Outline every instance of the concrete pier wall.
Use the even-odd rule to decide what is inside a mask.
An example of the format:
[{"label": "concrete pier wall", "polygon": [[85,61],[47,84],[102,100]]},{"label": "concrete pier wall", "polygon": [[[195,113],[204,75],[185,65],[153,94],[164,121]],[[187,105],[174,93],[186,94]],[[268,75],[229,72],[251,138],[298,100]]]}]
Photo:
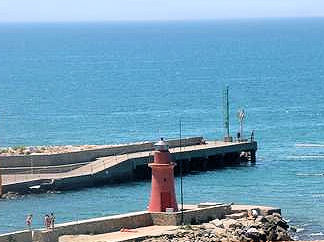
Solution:
[{"label": "concrete pier wall", "polygon": [[[37,167],[46,166],[55,166],[72,164],[88,162],[95,160],[96,158],[131,153],[147,151],[152,150],[154,142],[145,142],[141,143],[118,145],[107,148],[89,150],[57,154],[28,155],[16,156],[1,156],[1,168],[29,167],[33,166]],[[182,146],[196,145],[201,143],[203,137],[189,137],[181,140]],[[168,141],[171,148],[179,146],[179,139],[171,140]]]},{"label": "concrete pier wall", "polygon": [[133,163],[134,161],[130,159],[122,163],[120,163],[106,170],[93,174],[63,178],[64,179],[55,179],[54,184],[54,190],[66,190],[77,189],[86,187],[90,187],[102,184],[115,183],[119,183],[134,180]]},{"label": "concrete pier wall", "polygon": [[0,242],[32,242],[32,232],[30,231],[16,231],[18,232],[4,234],[0,235]]},{"label": "concrete pier wall", "polygon": [[57,242],[60,236],[65,235],[93,234],[100,234],[118,231],[122,228],[127,228],[132,229],[140,227],[150,226],[153,224],[151,216],[149,212],[143,211],[144,212],[139,212],[120,215],[106,217],[86,220],[75,222],[61,224],[56,227],[54,231],[50,231],[42,230],[34,232],[33,242]]},{"label": "concrete pier wall", "polygon": [[[185,210],[183,213],[183,218],[184,224],[199,224],[210,221],[217,218],[220,219],[224,218],[226,214],[229,214],[231,209],[230,205],[215,205],[217,206],[212,206],[203,208],[191,209]],[[164,225],[162,226],[171,225],[181,225],[181,216],[182,216],[181,212],[178,212],[174,213],[151,213],[152,218],[154,226],[155,225]]]},{"label": "concrete pier wall", "polygon": [[[153,152],[150,151],[126,154],[118,156],[103,157],[81,167],[68,174],[54,176],[51,180],[51,174],[40,176],[36,176],[30,181],[21,181],[7,184],[3,184],[3,193],[12,192],[25,193],[32,186],[40,186],[37,192],[52,190],[64,190],[79,189],[85,187],[90,187],[102,184],[120,183],[135,180],[149,179],[151,176],[151,171],[147,164],[153,161]],[[180,162],[182,162],[184,174],[194,171],[203,171],[215,169],[229,165],[236,165],[249,161],[248,157],[242,156],[242,152],[246,152],[255,157],[255,153],[257,146],[257,142],[246,142],[244,143],[230,143],[222,144],[214,143],[190,146],[185,147],[181,151],[177,148],[172,150],[172,160],[178,164],[175,168],[175,175],[179,174]],[[251,163],[255,162],[251,158]]]},{"label": "concrete pier wall", "polygon": [[[30,192],[30,187],[35,186],[37,186],[42,183],[47,183],[51,181],[48,179],[41,179],[39,180],[28,181],[24,182],[14,183],[3,185],[2,190],[3,194],[7,193],[8,192],[17,192],[22,194]],[[1,193],[0,195],[2,195]]]},{"label": "concrete pier wall", "polygon": [[[98,218],[60,224],[56,225],[55,231],[42,229],[33,231],[33,236],[30,231],[25,231],[1,235],[0,236],[0,242],[58,242],[60,236],[67,235],[74,235],[101,234],[118,231],[122,228],[132,229],[155,225],[180,225],[181,217],[181,212],[173,213],[151,213],[147,211],[140,212],[137,212],[105,217]],[[184,211],[184,220],[186,224],[193,224],[210,221],[210,220],[218,218],[224,218],[224,216],[230,212],[230,205],[217,205],[200,208],[195,205],[189,205],[190,208]]]},{"label": "concrete pier wall", "polygon": [[[0,235],[0,242],[58,242],[60,236],[67,235],[78,235],[101,234],[119,231],[121,228],[134,229],[141,227],[156,225],[164,226],[171,225],[181,225],[181,212],[169,213],[151,213],[147,211],[140,211],[142,212],[137,212],[85,220],[60,224],[57,224],[54,230],[37,229],[39,230],[29,231],[23,231],[5,234]],[[189,205],[185,205],[183,215],[185,225],[186,224],[199,224],[210,221],[214,219],[223,219],[228,215],[234,213],[243,212],[250,213],[253,208],[261,212],[261,214],[265,216],[274,213],[280,213],[282,211],[278,208],[253,205],[232,205],[212,203],[205,203],[207,204]]]}]

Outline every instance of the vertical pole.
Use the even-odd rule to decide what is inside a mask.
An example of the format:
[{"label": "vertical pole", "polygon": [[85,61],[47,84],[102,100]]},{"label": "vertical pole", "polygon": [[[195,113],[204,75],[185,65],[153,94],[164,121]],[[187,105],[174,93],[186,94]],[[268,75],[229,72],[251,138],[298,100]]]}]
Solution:
[{"label": "vertical pole", "polygon": [[251,163],[256,163],[256,151],[255,150],[251,150],[250,153],[250,157],[251,155],[250,160],[251,158]]},{"label": "vertical pole", "polygon": [[0,199],[2,195],[2,176],[0,172]]},{"label": "vertical pole", "polygon": [[[183,159],[180,159],[180,187],[181,205],[181,225],[184,225],[184,217],[183,204],[184,206],[183,197]],[[179,144],[179,148],[181,154],[182,142],[182,122],[180,118],[179,123],[179,137],[180,135]]]},{"label": "vertical pole", "polygon": [[232,141],[232,138],[230,137],[229,124],[229,88],[227,85],[225,89],[224,88],[223,99],[223,107],[224,129],[224,141]]},{"label": "vertical pole", "polygon": [[229,89],[227,85],[226,90],[226,117],[225,115],[226,121],[225,119],[226,133],[227,137],[229,137]]},{"label": "vertical pole", "polygon": [[29,155],[30,163],[31,169],[31,173],[33,176],[34,172],[33,165],[33,160],[31,155]]},{"label": "vertical pole", "polygon": [[239,110],[238,115],[238,117],[240,125],[240,139],[238,140],[239,142],[244,140],[243,127],[243,122],[246,115],[245,116],[245,112],[244,109],[240,109],[242,110]]},{"label": "vertical pole", "polygon": [[240,135],[242,142],[244,140],[243,133],[243,118],[240,122],[240,134],[241,136]]}]

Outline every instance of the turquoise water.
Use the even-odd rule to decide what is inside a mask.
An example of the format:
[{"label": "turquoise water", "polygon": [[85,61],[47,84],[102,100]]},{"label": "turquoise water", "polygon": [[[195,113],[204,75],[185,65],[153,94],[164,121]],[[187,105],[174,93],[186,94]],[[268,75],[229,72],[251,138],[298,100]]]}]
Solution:
[{"label": "turquoise water", "polygon": [[[183,119],[183,136],[202,135],[209,139],[222,138],[222,91],[225,85],[230,85],[231,115],[231,131],[233,135],[239,130],[235,112],[241,107],[245,108],[247,115],[245,130],[249,132],[254,129],[259,148],[256,166],[235,167],[189,175],[184,178],[185,203],[216,201],[270,205],[281,207],[285,216],[295,225],[303,229],[298,235],[305,239],[320,239],[324,229],[324,175],[324,68],[324,19],[292,19],[288,20],[261,20],[198,22],[63,24],[0,24],[0,146],[55,144],[105,144],[158,139],[161,135],[172,139],[178,136],[179,119]],[[41,225],[42,215],[54,211],[59,222],[146,209],[150,187],[150,182],[134,182],[125,184],[53,194],[29,195],[13,200],[0,200],[0,233],[24,228],[25,214],[34,213],[36,227]],[[304,146],[305,143],[319,146]]]}]

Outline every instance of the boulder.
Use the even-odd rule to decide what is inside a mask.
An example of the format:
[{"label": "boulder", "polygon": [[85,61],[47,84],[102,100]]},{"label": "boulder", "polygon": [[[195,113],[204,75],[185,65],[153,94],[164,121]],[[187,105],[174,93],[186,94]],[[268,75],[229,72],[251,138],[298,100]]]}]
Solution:
[{"label": "boulder", "polygon": [[211,230],[215,228],[215,225],[211,223],[205,223],[201,225],[201,227],[202,229]]},{"label": "boulder", "polygon": [[225,229],[234,228],[238,228],[242,227],[242,225],[239,221],[232,219],[224,219],[223,222],[222,222]]},{"label": "boulder", "polygon": [[285,220],[281,219],[277,222],[277,226],[278,226],[284,229],[285,230],[286,230],[290,227],[289,226],[288,224]]},{"label": "boulder", "polygon": [[281,218],[281,214],[277,213],[273,213],[272,216],[276,217]]},{"label": "boulder", "polygon": [[264,223],[269,221],[263,216],[258,216],[255,221],[256,222]]},{"label": "boulder", "polygon": [[224,228],[216,227],[212,230],[212,233],[222,237],[226,235],[227,232]]},{"label": "boulder", "polygon": [[279,241],[290,241],[291,239],[291,237],[285,232],[279,232],[278,231],[276,240]]},{"label": "boulder", "polygon": [[214,221],[213,219],[210,223],[214,225],[216,227],[224,228],[224,226],[222,220],[216,219]]},{"label": "boulder", "polygon": [[239,213],[235,213],[227,215],[225,215],[225,218],[228,219],[237,219],[244,218],[248,216],[247,212],[243,212]]}]

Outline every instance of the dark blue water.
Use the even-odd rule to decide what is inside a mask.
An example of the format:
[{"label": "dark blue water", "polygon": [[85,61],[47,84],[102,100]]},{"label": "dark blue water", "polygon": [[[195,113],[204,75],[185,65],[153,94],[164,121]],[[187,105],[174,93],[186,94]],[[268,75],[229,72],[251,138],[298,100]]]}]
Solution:
[{"label": "dark blue water", "polygon": [[[183,132],[185,136],[202,135],[210,139],[221,138],[223,134],[222,115],[222,91],[225,85],[230,85],[231,117],[231,130],[234,136],[238,129],[236,113],[241,106],[247,113],[245,129],[248,133],[254,128],[259,145],[257,166],[237,167],[186,176],[184,180],[185,203],[216,201],[256,204],[264,204],[281,207],[285,216],[295,225],[304,230],[298,233],[301,238],[308,239],[324,238],[324,216],[324,167],[324,19],[293,19],[288,20],[260,20],[200,22],[69,24],[1,24],[0,30],[0,146],[55,144],[105,144],[158,139],[161,135],[172,139],[178,136],[179,119],[183,119]],[[145,209],[148,202],[150,182],[139,182],[54,194],[30,195],[14,200],[0,200],[0,233],[24,228],[25,214],[34,213],[36,226],[40,226],[42,217],[46,213],[54,211],[59,222]],[[315,147],[300,146],[305,143],[323,145]]]}]

